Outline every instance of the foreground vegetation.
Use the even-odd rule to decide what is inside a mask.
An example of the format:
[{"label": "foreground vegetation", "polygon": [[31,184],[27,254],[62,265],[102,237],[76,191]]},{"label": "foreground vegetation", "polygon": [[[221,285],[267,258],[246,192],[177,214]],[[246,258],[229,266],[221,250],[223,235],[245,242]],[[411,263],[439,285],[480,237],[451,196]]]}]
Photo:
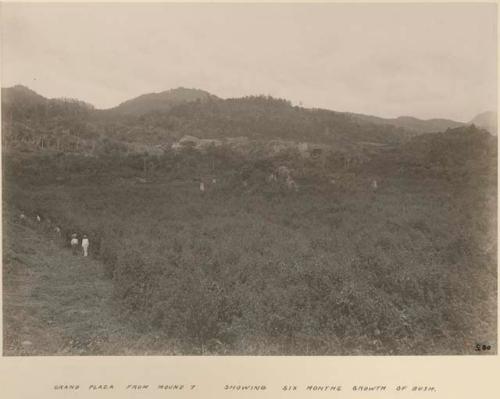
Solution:
[{"label": "foreground vegetation", "polygon": [[[127,317],[145,336],[161,334],[183,354],[215,353],[220,354],[312,355],[365,354],[473,354],[476,343],[496,343],[496,148],[481,132],[472,130],[453,137],[437,136],[437,141],[424,136],[414,143],[419,152],[403,148],[376,156],[354,168],[341,167],[333,156],[324,162],[287,157],[271,159],[245,159],[225,153],[198,154],[191,151],[144,159],[140,157],[5,156],[4,213],[13,215],[21,210],[30,215],[39,214],[61,226],[66,236],[75,230],[90,235],[92,256],[104,264],[106,277],[112,280],[114,297]],[[266,183],[266,176],[279,165],[288,165],[300,189],[294,192],[279,183]],[[207,185],[206,193],[199,192],[199,181],[215,178],[217,183]],[[471,139],[477,151],[457,151]],[[440,151],[448,156],[434,157],[440,139],[447,143]],[[372,180],[378,180],[378,191],[371,190]],[[16,240],[15,234],[4,240]]]},{"label": "foreground vegetation", "polygon": [[100,260],[72,256],[70,249],[62,248],[56,234],[48,232],[44,225],[24,223],[14,217],[4,220],[3,235],[9,237],[3,248],[3,351],[3,356],[126,355],[174,355],[178,353],[174,344],[165,336],[146,334],[136,330],[126,318],[122,317],[119,305],[112,297],[112,280],[103,277],[104,271]]}]

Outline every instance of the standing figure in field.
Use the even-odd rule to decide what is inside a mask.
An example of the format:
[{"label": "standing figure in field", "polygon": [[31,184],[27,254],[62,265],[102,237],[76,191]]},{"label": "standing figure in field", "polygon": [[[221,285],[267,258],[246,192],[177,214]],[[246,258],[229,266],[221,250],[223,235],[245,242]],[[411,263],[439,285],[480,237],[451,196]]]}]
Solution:
[{"label": "standing figure in field", "polygon": [[78,241],[77,234],[75,233],[73,233],[71,237],[71,241],[70,242],[72,250],[73,255],[77,255],[78,251]]},{"label": "standing figure in field", "polygon": [[291,174],[289,168],[285,166],[279,166],[275,174],[277,178],[277,179],[286,181],[286,180]]},{"label": "standing figure in field", "polygon": [[287,189],[292,190],[298,191],[298,187],[296,183],[293,178],[289,175],[288,176],[286,180]]},{"label": "standing figure in field", "polygon": [[271,173],[267,178],[267,182],[269,183],[276,182],[277,180],[276,174],[275,173]]},{"label": "standing figure in field", "polygon": [[86,257],[88,256],[89,240],[87,236],[88,235],[83,235],[82,244],[83,252],[83,256]]},{"label": "standing figure in field", "polygon": [[203,181],[201,181],[200,184],[200,192],[204,193],[205,191],[205,185]]},{"label": "standing figure in field", "polygon": [[375,192],[378,188],[378,185],[377,180],[373,180],[372,183],[372,188]]},{"label": "standing figure in field", "polygon": [[36,219],[39,224],[41,221],[41,217],[38,215],[36,215]]}]

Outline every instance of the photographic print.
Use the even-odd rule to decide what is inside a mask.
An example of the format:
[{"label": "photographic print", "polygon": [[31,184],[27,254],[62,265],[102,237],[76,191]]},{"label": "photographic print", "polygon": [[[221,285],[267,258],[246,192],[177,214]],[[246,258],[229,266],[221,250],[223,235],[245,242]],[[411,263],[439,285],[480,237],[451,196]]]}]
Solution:
[{"label": "photographic print", "polygon": [[1,3],[2,76],[3,356],[300,356],[497,355],[497,4],[450,3],[436,4],[279,4]]}]

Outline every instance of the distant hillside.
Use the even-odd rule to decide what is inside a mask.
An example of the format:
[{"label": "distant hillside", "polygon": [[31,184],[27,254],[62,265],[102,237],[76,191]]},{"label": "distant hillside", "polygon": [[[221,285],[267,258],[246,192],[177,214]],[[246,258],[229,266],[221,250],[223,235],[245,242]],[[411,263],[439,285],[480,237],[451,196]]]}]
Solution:
[{"label": "distant hillside", "polygon": [[213,99],[209,101],[191,102],[178,105],[165,112],[148,114],[127,123],[129,133],[134,134],[136,138],[145,127],[158,129],[164,131],[166,136],[176,139],[190,134],[199,138],[220,138],[245,137],[258,140],[271,140],[278,139],[333,144],[340,146],[358,142],[397,143],[409,136],[405,130],[391,125],[382,125],[359,120],[346,113],[317,109],[307,109],[293,106],[286,100],[263,96],[226,99]]},{"label": "distant hillside", "polygon": [[469,122],[470,123],[487,130],[493,135],[497,135],[497,113],[493,111],[485,111],[487,112],[480,113]]},{"label": "distant hillside", "polygon": [[462,181],[468,177],[489,179],[489,185],[496,185],[497,155],[497,139],[486,131],[470,124],[459,128],[449,129],[444,132],[423,134],[416,136],[399,146],[394,147],[387,152],[380,152],[374,156],[367,167],[372,171],[388,175],[395,174],[412,174],[416,176],[443,176],[454,177]]},{"label": "distant hillside", "polygon": [[351,114],[356,118],[363,121],[378,124],[390,125],[402,128],[415,134],[432,133],[445,131],[446,129],[459,127],[465,125],[464,123],[446,119],[434,119],[424,120],[409,116],[403,116],[396,118],[391,118],[389,119],[366,115],[358,114]]},{"label": "distant hillside", "polygon": [[2,102],[2,107],[33,107],[38,105],[43,104],[49,100],[34,91],[24,86],[20,85],[17,85],[9,88],[1,88]]},{"label": "distant hillside", "polygon": [[403,146],[404,151],[408,159],[412,159],[417,163],[424,165],[435,165],[448,166],[460,168],[467,168],[470,162],[474,160],[474,164],[481,163],[487,163],[491,161],[492,165],[496,165],[497,147],[497,140],[485,130],[472,126],[465,126],[460,128],[450,129],[442,133],[421,135],[414,138]]},{"label": "distant hillside", "polygon": [[8,88],[2,88],[2,144],[4,150],[14,149],[29,150],[54,148],[60,151],[81,151],[95,147],[91,141],[96,139],[100,135],[96,128],[88,122],[95,109],[92,105],[79,100],[69,98],[49,99],[21,85]]},{"label": "distant hillside", "polygon": [[96,110],[88,104],[74,100],[50,100],[24,87],[16,86],[2,91],[4,143],[17,148],[55,148],[59,151],[80,151],[93,152],[97,149],[110,146],[103,141],[151,145],[168,145],[186,135],[195,136],[202,139],[211,138],[223,139],[239,137],[246,137],[251,140],[283,140],[327,144],[343,150],[351,148],[361,142],[371,144],[394,144],[402,142],[412,135],[407,130],[390,124],[377,123],[345,113],[319,109],[309,109],[293,106],[286,100],[263,96],[222,99],[201,90],[179,88],[155,94],[147,94],[125,102],[110,110]]},{"label": "distant hillside", "polygon": [[168,111],[173,107],[180,104],[200,100],[217,99],[217,97],[205,91],[196,89],[189,89],[180,87],[175,89],[165,91],[158,93],[153,93],[145,94],[122,103],[116,107],[109,109],[100,111],[101,114],[108,115],[132,115],[137,116],[153,112],[157,112]]},{"label": "distant hillside", "polygon": [[57,98],[49,99],[22,85],[17,85],[9,88],[2,88],[2,111],[3,119],[8,121],[28,119],[46,120],[55,117],[80,116],[88,116],[90,112],[95,109],[91,104],[72,98]]},{"label": "distant hillside", "polygon": [[462,127],[462,123],[443,119],[421,120],[411,117],[388,119],[365,115],[320,109],[308,109],[292,105],[289,101],[265,96],[253,96],[238,98],[221,99],[203,90],[179,88],[158,93],[146,94],[125,102],[114,108],[106,110],[96,110],[92,105],[73,99],[48,99],[23,86],[2,89],[3,133],[4,148],[55,149],[59,151],[84,151],[88,153],[122,151],[149,146],[167,148],[184,136],[194,136],[200,139],[220,139],[245,138],[263,143],[267,141],[279,140],[327,145],[340,150],[350,150],[359,147],[401,144],[407,142],[411,137],[424,133],[444,131],[450,128]]}]

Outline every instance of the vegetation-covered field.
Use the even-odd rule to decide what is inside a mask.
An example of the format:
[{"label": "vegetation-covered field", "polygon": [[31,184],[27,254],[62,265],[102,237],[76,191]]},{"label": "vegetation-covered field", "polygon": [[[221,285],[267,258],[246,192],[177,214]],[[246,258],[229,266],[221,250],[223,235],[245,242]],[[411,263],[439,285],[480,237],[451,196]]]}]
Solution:
[{"label": "vegetation-covered field", "polygon": [[[398,150],[376,156],[354,168],[344,167],[333,158],[323,163],[291,157],[267,159],[246,159],[226,153],[200,154],[190,151],[156,157],[127,156],[99,157],[40,155],[4,156],[4,213],[13,217],[21,211],[61,226],[65,238],[74,231],[90,235],[92,256],[104,266],[106,278],[111,279],[114,299],[131,323],[145,336],[162,334],[184,354],[306,355],[399,354],[473,354],[476,343],[496,343],[496,148],[476,145],[477,151],[459,153],[444,136],[427,143],[425,135],[413,144],[419,151]],[[266,182],[266,177],[279,165],[287,165],[300,188],[296,192],[277,182]],[[444,140],[440,154],[451,154],[432,158],[440,140]],[[208,181],[205,193],[199,191],[199,179]],[[477,136],[478,132],[464,132],[462,138]],[[371,181],[378,181],[378,190],[372,190]],[[3,240],[16,241],[15,233]]]}]

